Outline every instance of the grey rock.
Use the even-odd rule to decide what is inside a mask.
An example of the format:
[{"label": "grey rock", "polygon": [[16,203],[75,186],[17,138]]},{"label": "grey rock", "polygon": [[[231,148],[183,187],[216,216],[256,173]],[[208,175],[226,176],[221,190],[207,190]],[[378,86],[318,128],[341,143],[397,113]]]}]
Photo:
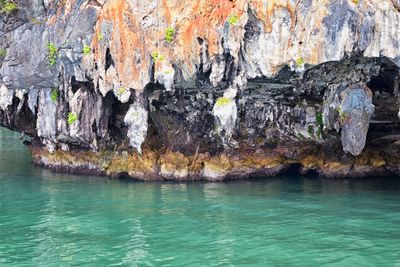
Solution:
[{"label": "grey rock", "polygon": [[340,106],[341,110],[340,114],[342,122],[341,143],[342,141],[343,150],[350,153],[355,156],[359,155],[363,150],[365,145],[371,116],[374,111],[374,106],[372,103],[372,94],[369,89],[361,85],[353,85],[341,93],[342,102]]},{"label": "grey rock", "polygon": [[[313,146],[323,149],[331,149],[340,156],[344,151],[356,156],[363,152],[366,145],[374,146],[383,135],[400,133],[398,122],[398,99],[400,54],[400,17],[398,0],[365,2],[356,5],[351,1],[329,1],[322,4],[316,1],[299,1],[292,10],[281,6],[263,18],[253,1],[239,1],[246,8],[234,26],[225,21],[207,31],[215,33],[214,40],[201,33],[203,29],[196,29],[192,32],[179,28],[193,18],[184,12],[168,23],[155,0],[141,1],[66,1],[64,6],[56,1],[18,1],[19,11],[12,15],[0,15],[0,47],[6,50],[6,55],[0,59],[0,125],[32,135],[34,144],[44,145],[52,153],[59,148],[64,151],[135,150],[141,154],[144,148],[156,151],[169,150],[187,155],[202,153],[217,154],[223,152],[240,153],[236,146],[253,151],[286,146],[296,147]],[[170,26],[178,27],[175,40],[167,44],[156,30]],[[57,47],[55,64],[50,67],[48,46],[51,42]],[[219,174],[206,165],[202,170],[204,176],[220,179]],[[118,4],[124,4],[125,10],[118,16],[112,16]],[[74,113],[79,117],[75,122],[67,124],[68,113]],[[51,101],[50,94],[54,87],[59,93],[57,101]],[[155,60],[151,53],[159,51],[161,57]],[[90,46],[90,53],[83,54],[84,45]],[[323,126],[319,125],[318,117],[322,112]],[[189,173],[174,174],[186,177]],[[222,97],[226,100],[217,102]]]}]

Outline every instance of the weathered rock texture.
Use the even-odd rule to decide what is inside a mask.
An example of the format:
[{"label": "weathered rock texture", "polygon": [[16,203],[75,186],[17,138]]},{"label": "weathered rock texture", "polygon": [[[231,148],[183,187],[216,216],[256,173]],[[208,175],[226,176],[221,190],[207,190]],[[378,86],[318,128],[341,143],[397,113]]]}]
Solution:
[{"label": "weathered rock texture", "polygon": [[291,170],[334,177],[400,174],[400,123],[399,119],[400,49],[400,2],[396,0],[186,0],[59,0],[15,0],[19,10],[0,16],[0,124],[33,137],[28,143],[36,164],[60,171],[103,174],[114,176],[125,175],[141,179],[205,179],[214,181],[229,178],[276,175]]}]

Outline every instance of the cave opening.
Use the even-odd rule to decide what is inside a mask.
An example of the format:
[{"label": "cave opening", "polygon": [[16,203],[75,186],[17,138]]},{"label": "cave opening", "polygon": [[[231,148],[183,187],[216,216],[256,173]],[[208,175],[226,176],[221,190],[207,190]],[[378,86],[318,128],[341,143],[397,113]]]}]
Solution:
[{"label": "cave opening", "polygon": [[302,164],[298,163],[292,163],[285,172],[285,175],[294,176],[298,176],[298,175],[312,178],[319,177],[319,173],[315,170],[311,169],[308,169],[304,168]]},{"label": "cave opening", "polygon": [[129,109],[130,103],[123,103],[119,102],[112,91],[109,91],[105,97],[105,102],[110,108],[110,114],[108,122],[109,127],[109,131],[111,144],[116,143],[121,143],[121,141],[126,139],[127,133],[127,128],[124,123],[124,118]]},{"label": "cave opening", "polygon": [[[11,130],[16,131],[22,132],[31,136],[36,135],[36,125],[37,115],[32,112],[29,107],[28,101],[21,101],[18,97],[14,96],[12,100],[12,104],[11,105],[6,112],[0,108],[0,126],[3,126]],[[14,110],[16,112],[10,112]]]},{"label": "cave opening", "polygon": [[367,84],[368,87],[377,95],[386,93],[391,95],[395,94],[395,84],[398,83],[399,68],[395,64],[391,62],[387,59],[381,59],[381,68],[377,76],[372,76]]},{"label": "cave opening", "polygon": [[71,83],[71,89],[74,94],[80,89],[85,90],[90,92],[94,92],[95,87],[93,82],[91,81],[78,81],[74,75],[73,77],[72,75],[70,85]]},{"label": "cave opening", "polygon": [[149,111],[148,116],[148,126],[146,138],[143,144],[143,147],[148,148],[156,151],[161,149],[163,145],[163,140],[165,137],[160,131],[154,116],[155,111],[161,108],[162,104],[159,97],[162,97],[162,93],[166,93],[165,89],[162,84],[152,82],[147,84],[144,90],[144,96],[146,100],[145,102],[148,110]]},{"label": "cave opening", "polygon": [[388,59],[385,58],[380,61],[380,71],[376,76],[372,76],[366,85],[370,88],[373,94],[372,103],[374,104],[375,108],[374,112],[371,118],[367,141],[367,145],[372,144],[382,144],[382,141],[400,135],[400,121],[398,116],[399,108],[399,100],[398,91],[400,83],[400,68]]},{"label": "cave opening", "polygon": [[112,57],[111,55],[110,48],[107,48],[106,53],[105,60],[106,58],[105,67],[105,68],[106,73],[108,69],[112,66],[114,66],[114,62]]}]

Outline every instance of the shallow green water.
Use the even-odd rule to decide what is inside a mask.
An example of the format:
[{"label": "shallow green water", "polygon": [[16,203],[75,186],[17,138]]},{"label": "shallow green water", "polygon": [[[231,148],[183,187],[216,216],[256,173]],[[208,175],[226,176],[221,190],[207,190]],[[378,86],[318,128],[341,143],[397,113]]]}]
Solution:
[{"label": "shallow green water", "polygon": [[59,175],[32,166],[30,157],[25,148],[16,142],[17,136],[5,130],[0,130],[0,266],[212,266],[246,265],[269,266],[400,266],[400,179],[327,180],[292,177],[221,183],[147,183],[113,180],[102,178]]}]

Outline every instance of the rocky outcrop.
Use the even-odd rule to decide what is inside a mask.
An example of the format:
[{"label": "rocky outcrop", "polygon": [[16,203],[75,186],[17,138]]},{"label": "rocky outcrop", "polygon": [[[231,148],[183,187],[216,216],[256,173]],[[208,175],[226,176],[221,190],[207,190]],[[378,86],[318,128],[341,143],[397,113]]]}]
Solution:
[{"label": "rocky outcrop", "polygon": [[0,125],[25,133],[32,137],[28,144],[37,164],[59,171],[103,174],[113,176],[125,175],[146,180],[155,179],[197,179],[218,180],[256,176],[272,176],[288,171],[311,173],[334,177],[400,174],[400,163],[397,159],[400,151],[399,89],[400,79],[400,9],[398,1],[365,0],[323,1],[239,0],[165,1],[161,0],[15,1],[18,9],[0,14]]}]

